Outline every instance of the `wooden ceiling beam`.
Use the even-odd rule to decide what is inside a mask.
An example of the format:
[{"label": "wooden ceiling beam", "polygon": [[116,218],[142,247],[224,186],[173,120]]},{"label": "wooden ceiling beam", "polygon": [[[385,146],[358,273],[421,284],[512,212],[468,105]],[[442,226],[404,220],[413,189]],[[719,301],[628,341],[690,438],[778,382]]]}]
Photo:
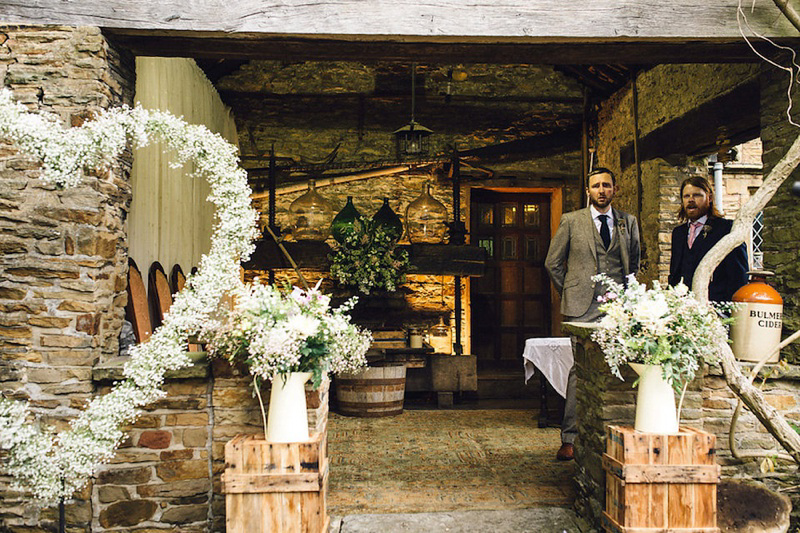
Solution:
[{"label": "wooden ceiling beam", "polygon": [[[211,59],[260,59],[290,61],[331,61],[350,60],[368,64],[384,61],[434,63],[548,64],[563,65],[612,64],[645,65],[667,63],[756,62],[757,58],[741,38],[716,41],[692,41],[682,40],[660,41],[614,41],[537,43],[523,42],[406,42],[383,38],[370,41],[321,38],[304,38],[288,36],[254,36],[247,38],[238,35],[222,36],[182,32],[166,35],[161,32],[133,32],[126,30],[105,29],[105,33],[118,45],[140,56],[185,57]],[[772,50],[762,42],[753,43],[764,54],[773,54]]]},{"label": "wooden ceiling beam", "polygon": [[580,140],[581,130],[580,125],[573,125],[553,133],[528,137],[526,138],[458,152],[459,156],[474,158],[483,163],[490,162],[543,157],[555,154],[576,151],[580,149]]},{"label": "wooden ceiling beam", "polygon": [[[135,2],[127,0],[0,0],[0,11],[5,24],[60,24],[162,31],[192,31],[236,35],[240,34],[343,36],[348,39],[372,39],[389,35],[402,36],[406,39],[482,39],[496,41],[515,39],[526,42],[553,42],[561,40],[630,39],[654,40],[679,39],[685,42],[701,39],[741,39],[736,13],[741,0],[683,0],[677,3],[658,0],[597,0],[590,2],[565,2],[561,0],[496,0],[489,2],[474,0],[430,0],[422,3],[417,0],[368,1],[360,0],[235,0],[142,0]],[[794,36],[798,33],[773,2],[765,0],[746,5],[748,21],[753,30],[770,37]]]}]

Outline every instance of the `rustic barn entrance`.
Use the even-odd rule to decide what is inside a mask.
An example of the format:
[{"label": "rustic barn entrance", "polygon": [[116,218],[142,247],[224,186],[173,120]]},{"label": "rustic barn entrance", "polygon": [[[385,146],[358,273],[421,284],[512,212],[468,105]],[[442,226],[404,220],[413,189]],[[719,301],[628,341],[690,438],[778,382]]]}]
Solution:
[{"label": "rustic barn entrance", "polygon": [[[784,122],[786,80],[760,67],[740,36],[732,10],[736,2],[687,1],[681,7],[628,0],[587,14],[584,4],[528,3],[470,4],[398,2],[408,16],[353,0],[331,3],[286,2],[271,9],[251,9],[251,3],[231,4],[223,10],[169,3],[80,2],[67,11],[56,1],[7,5],[7,24],[78,24],[85,29],[45,28],[47,34],[30,36],[31,27],[6,27],[0,35],[13,62],[2,65],[6,83],[30,105],[50,109],[79,122],[83,113],[121,101],[131,104],[132,56],[196,56],[214,84],[249,61],[271,60],[302,69],[307,61],[424,62],[470,67],[464,88],[488,78],[476,64],[547,66],[543,80],[555,80],[563,73],[577,74],[596,99],[556,91],[527,100],[551,106],[529,116],[551,124],[526,138],[488,139],[498,132],[533,131],[516,116],[504,128],[484,128],[475,147],[508,142],[496,159],[506,164],[523,154],[545,160],[548,154],[589,154],[589,145],[579,147],[584,119],[598,109],[604,114],[591,136],[597,156],[620,174],[622,208],[640,216],[649,252],[649,277],[667,252],[665,216],[675,188],[684,174],[685,155],[698,146],[711,153],[743,131],[761,128],[765,144],[765,170],[772,167],[789,139]],[[169,528],[179,524],[201,531],[217,530],[223,518],[213,480],[222,463],[218,447],[234,432],[256,429],[257,411],[248,408],[248,383],[204,369],[204,374],[169,384],[169,399],[132,431],[132,446],[93,483],[91,498],[78,499],[67,507],[71,524],[99,531],[101,520],[129,520],[143,527]],[[18,339],[3,354],[12,384],[24,383],[45,414],[56,416],[102,387],[88,377],[96,360],[106,360],[115,349],[119,322],[103,320],[102,328],[86,327],[86,318],[101,318],[99,309],[112,309],[125,290],[114,275],[95,276],[81,260],[80,280],[64,284],[53,296],[45,289],[29,292],[29,272],[49,282],[51,266],[76,250],[94,260],[108,249],[86,238],[85,210],[52,211],[76,222],[57,221],[61,235],[29,226],[39,220],[41,188],[29,187],[18,192],[24,211],[8,230],[16,238],[4,258],[4,294],[19,301],[2,304],[21,315],[5,335]],[[322,101],[305,94],[279,93],[288,76],[240,89],[241,118],[256,114],[276,119],[267,107],[255,108],[268,90],[276,109],[313,110],[305,124],[320,125],[320,112],[340,112],[338,124],[349,134],[338,155],[348,152],[347,142],[364,143],[407,122],[407,82],[402,97],[357,90]],[[438,115],[419,99],[417,112],[474,126],[475,115],[456,90],[461,71],[445,69],[430,74],[439,78],[427,95],[459,104],[454,112]],[[553,163],[561,173],[540,172],[529,187],[553,185],[564,188],[564,211],[580,207],[580,176],[588,166],[578,157]],[[722,431],[731,415],[723,379],[713,375],[707,388],[713,396],[693,401],[692,421]],[[616,416],[629,406],[589,388],[581,393],[581,405],[592,409],[588,418],[602,426],[601,416]],[[772,36],[792,38],[769,1],[749,16],[755,30]],[[9,494],[4,506],[4,522],[19,529],[49,515],[29,512],[28,502]],[[257,128],[239,135],[243,155],[257,157],[269,152],[271,132]],[[117,219],[97,224],[120,235],[117,257],[101,261],[124,270],[127,248],[123,211]],[[592,517],[603,486],[581,481],[579,498],[584,516]],[[769,235],[772,257],[783,267],[796,259],[796,241],[779,244]],[[106,190],[92,209],[102,213],[124,204],[130,190],[123,188],[119,198]],[[370,121],[396,102],[403,110],[403,121],[375,126]],[[790,227],[798,213],[784,195],[784,205],[767,215]],[[289,139],[295,137],[300,117],[270,121]],[[335,142],[306,155],[313,164],[335,154]],[[103,279],[111,280],[111,287],[91,305],[82,304]],[[629,65],[616,82],[596,65]],[[758,448],[771,446],[756,430],[746,438]],[[11,175],[26,179],[27,166],[10,161]],[[420,191],[417,183],[392,201],[406,202]],[[600,462],[579,455],[578,467],[591,470]],[[603,433],[584,431],[588,442],[602,443]],[[363,186],[357,198],[373,198],[376,190]],[[519,94],[509,94],[501,104],[521,102]],[[339,134],[334,128],[318,128],[318,136]],[[729,471],[751,475],[754,469],[732,466]],[[796,393],[776,399],[795,406]],[[122,187],[128,182],[124,170],[114,177]],[[730,124],[736,118],[756,118],[752,123]],[[441,134],[443,129],[425,119],[424,124]],[[459,133],[449,132],[443,138],[460,141]],[[167,445],[158,458],[152,449]],[[73,271],[54,274],[71,279]],[[279,156],[290,151],[278,144]],[[228,385],[221,393],[214,382]]]}]

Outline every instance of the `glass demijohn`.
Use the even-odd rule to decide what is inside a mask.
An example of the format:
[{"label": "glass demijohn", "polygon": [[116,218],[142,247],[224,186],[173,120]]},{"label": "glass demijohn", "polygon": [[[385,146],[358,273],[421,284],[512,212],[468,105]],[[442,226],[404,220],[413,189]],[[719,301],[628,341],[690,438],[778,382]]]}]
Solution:
[{"label": "glass demijohn", "polygon": [[431,182],[425,182],[423,186],[423,192],[419,197],[409,204],[406,210],[406,222],[408,237],[411,243],[443,243],[447,229],[445,224],[447,216],[447,211],[444,205],[431,195]]},{"label": "glass demijohn", "polygon": [[384,197],[382,206],[375,214],[373,217],[373,221],[377,223],[395,242],[402,236],[403,226],[401,219],[399,217],[391,208],[387,197]]},{"label": "glass demijohn", "polygon": [[328,237],[333,213],[333,208],[329,201],[316,192],[315,180],[310,179],[307,192],[296,199],[291,203],[289,208],[293,229],[293,235],[296,240],[306,240],[323,241]]},{"label": "glass demijohn", "polygon": [[353,196],[348,196],[346,203],[342,210],[335,216],[331,224],[331,231],[332,235],[337,242],[342,243],[344,240],[347,233],[353,231],[355,221],[361,216],[359,212],[355,207],[352,200]]}]

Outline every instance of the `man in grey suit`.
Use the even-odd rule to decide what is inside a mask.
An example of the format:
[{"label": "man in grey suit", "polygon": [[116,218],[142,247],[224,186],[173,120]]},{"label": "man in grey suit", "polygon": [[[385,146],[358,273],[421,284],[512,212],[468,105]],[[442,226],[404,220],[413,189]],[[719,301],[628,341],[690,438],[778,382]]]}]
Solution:
[{"label": "man in grey suit", "polygon": [[[627,276],[638,272],[640,259],[640,243],[638,225],[635,217],[613,208],[611,204],[616,190],[615,176],[609,169],[599,167],[589,174],[587,191],[590,207],[564,214],[561,218],[559,226],[551,242],[545,262],[545,266],[552,281],[561,296],[561,311],[565,321],[590,322],[598,320],[601,316],[598,299],[606,290],[603,284],[592,281],[591,277],[602,272],[621,284],[625,284]],[[569,374],[564,416],[561,429],[562,445],[557,454],[559,460],[573,460],[574,448],[573,444],[577,434],[575,384],[575,364]]]}]

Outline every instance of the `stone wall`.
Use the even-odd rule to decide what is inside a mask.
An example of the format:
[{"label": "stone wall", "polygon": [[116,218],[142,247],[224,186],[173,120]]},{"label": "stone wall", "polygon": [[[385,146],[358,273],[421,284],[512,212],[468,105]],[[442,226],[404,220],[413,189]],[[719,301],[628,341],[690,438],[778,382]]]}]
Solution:
[{"label": "stone wall", "polygon": [[[255,60],[219,80],[216,85],[225,103],[234,110],[245,166],[266,168],[266,160],[257,161],[274,146],[276,155],[300,162],[322,161],[333,153],[335,162],[358,162],[391,161],[396,159],[394,131],[409,122],[411,115],[411,64],[364,64],[357,62],[292,62]],[[419,64],[415,120],[435,132],[431,137],[432,153],[445,155],[454,144],[462,150],[522,139],[532,135],[560,129],[556,119],[562,117],[574,123],[582,111],[582,92],[578,82],[547,66],[474,64],[467,65]],[[580,156],[576,152],[539,159],[534,166],[523,158],[490,165],[499,172],[535,171],[541,176],[576,177],[573,161]],[[461,72],[466,76],[461,82],[448,78],[448,71]]]},{"label": "stone wall", "polygon": [[[764,211],[764,260],[767,267],[776,273],[772,283],[784,299],[783,337],[787,336],[800,328],[800,263],[797,256],[800,251],[800,235],[796,229],[800,210],[800,200],[790,193],[793,182],[800,179],[800,171],[796,169],[777,192]],[[762,103],[762,112],[763,172],[765,177],[785,153],[798,134],[798,128],[788,123],[786,113],[788,103],[785,88],[787,81],[780,75],[780,71],[765,67],[762,73],[761,95]],[[794,363],[800,362],[800,346],[796,343],[784,351]],[[792,114],[795,122],[800,120],[796,105]],[[794,91],[793,96],[796,103],[799,92]]]},{"label": "stone wall", "polygon": [[[62,191],[39,180],[39,164],[19,152],[9,143],[0,144],[0,305],[0,384],[4,391],[29,402],[47,420],[62,428],[64,418],[76,412],[95,391],[91,380],[92,365],[98,360],[117,353],[119,332],[124,313],[127,261],[127,247],[124,223],[130,199],[129,176],[130,160],[127,156],[109,173],[85,176],[80,186]],[[28,109],[55,113],[66,125],[78,125],[94,113],[113,105],[131,104],[134,75],[131,58],[117,53],[96,28],[38,27],[0,27],[0,80]],[[28,498],[7,490],[8,479],[0,480],[3,525],[17,531],[51,527],[56,516],[52,510],[40,512],[28,505]],[[74,531],[88,530],[93,508],[87,494],[68,507],[68,515]]]},{"label": "stone wall", "polygon": [[[389,162],[396,159],[394,131],[410,119],[410,65],[363,64],[350,62],[294,63],[271,61],[253,61],[218,81],[217,87],[226,104],[234,110],[245,167],[262,170],[267,166],[263,157],[273,145],[277,156],[300,162],[320,161],[335,153],[334,162]],[[462,150],[522,139],[537,132],[531,126],[561,113],[571,120],[580,116],[583,95],[577,82],[547,66],[473,64],[466,67],[462,65],[418,65],[416,120],[435,131],[431,138],[432,150],[443,162],[431,168],[327,186],[321,178],[317,180],[318,192],[333,202],[336,213],[344,206],[347,195],[353,196],[355,206],[363,215],[370,216],[381,206],[381,197],[387,197],[393,210],[404,220],[406,206],[420,194],[424,180],[434,181],[433,195],[446,206],[452,219],[452,184],[442,168],[452,145]],[[485,174],[462,165],[462,172],[471,176],[464,180],[461,197],[461,220],[469,224],[468,188],[484,186],[526,187],[572,187],[580,181],[580,153],[570,152],[537,158],[515,157],[481,164],[497,174],[488,180]],[[409,277],[407,301],[413,309],[453,308],[453,281],[439,276]],[[305,191],[282,193],[279,186],[276,214],[277,224],[285,231],[292,226],[287,213],[290,203]],[[469,352],[468,289],[463,289],[462,343]],[[431,338],[439,352],[451,353],[452,321],[450,338]],[[256,204],[266,224],[268,202],[266,197]],[[581,201],[565,193],[565,202],[570,209]],[[448,70],[464,75],[455,77],[458,81],[448,81]],[[305,178],[297,174],[292,180]]]}]

